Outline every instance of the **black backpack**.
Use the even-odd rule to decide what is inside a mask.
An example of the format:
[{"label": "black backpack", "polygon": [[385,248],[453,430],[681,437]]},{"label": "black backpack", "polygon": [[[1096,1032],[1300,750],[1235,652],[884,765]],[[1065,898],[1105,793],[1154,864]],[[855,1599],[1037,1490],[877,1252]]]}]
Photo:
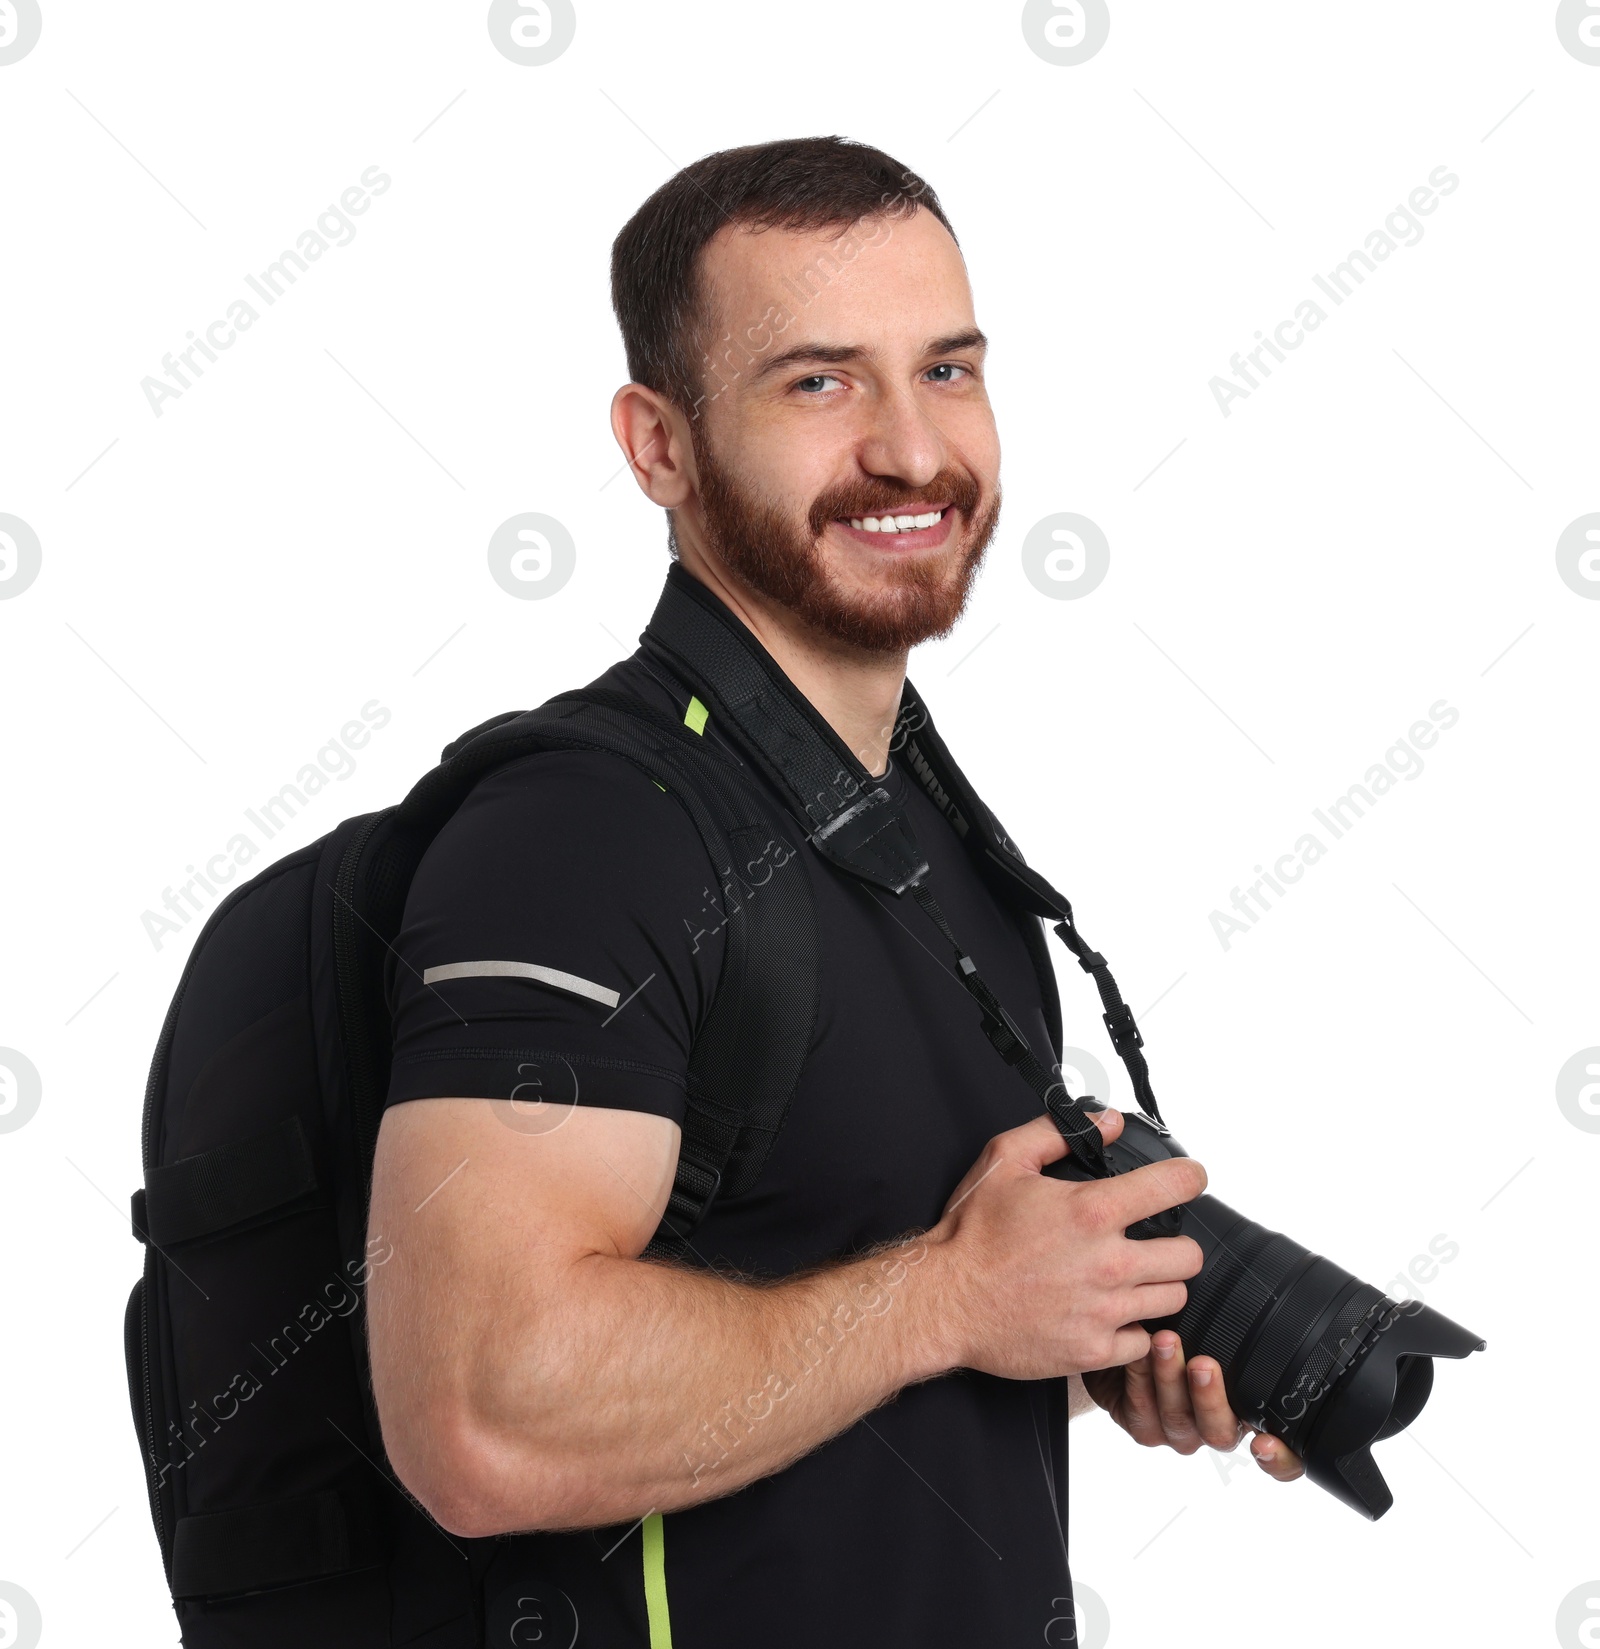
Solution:
[{"label": "black backpack", "polygon": [[[485,723],[461,737],[398,807],[352,819],[230,892],[198,936],[163,1026],[146,1090],[142,1148],[145,1185],[132,1196],[134,1233],[147,1245],[144,1275],[131,1291],[124,1324],[128,1379],[154,1523],[186,1646],[328,1643],[356,1649],[402,1642],[476,1646],[475,1577],[397,1481],[385,1458],[368,1375],[363,1286],[383,1252],[367,1250],[368,1191],[390,1060],[384,965],[414,871],[428,845],[481,776],[534,750],[605,749],[631,760],[684,803],[723,876],[771,851],[775,831],[729,757],[637,702],[593,689]],[[810,1039],[816,973],[814,919],[805,877],[777,877],[729,923],[718,992],[690,1062],[690,1106],[670,1208],[647,1253],[677,1254],[718,1188],[752,1184],[780,1127]]]},{"label": "black backpack", "polygon": [[[680,1257],[712,1197],[752,1186],[783,1123],[809,1045],[817,991],[817,939],[808,878],[773,876],[754,894],[738,878],[784,838],[740,758],[630,696],[600,682],[535,710],[498,716],[461,736],[398,806],[350,819],[230,892],[199,933],[166,1017],[145,1090],[141,1186],[132,1196],[132,1229],[147,1251],[123,1324],[128,1380],[155,1532],[187,1649],[390,1649],[477,1649],[484,1633],[481,1581],[497,1542],[448,1539],[399,1482],[386,1458],[369,1380],[364,1283],[386,1256],[366,1231],[371,1172],[392,1054],[386,979],[410,881],[428,845],[483,775],[537,750],[606,750],[633,762],[685,805],[739,912],[728,924],[717,994],[690,1058],[687,1111],[669,1209],[646,1254]],[[1099,1136],[1086,1112],[1032,1053],[944,924],[908,823],[727,609],[675,565],[645,639],[692,681],[748,759],[812,821],[808,845],[835,865],[898,894],[910,890],[950,940],[991,1042],[1038,1094],[1074,1147],[1098,1162]],[[908,683],[896,746],[1000,894],[1031,917],[1048,916],[1102,991],[1108,1027],[1146,1112],[1155,1111],[1136,1030],[1102,958],[1078,938],[1068,903],[1035,874],[956,768]],[[1060,1011],[1039,921],[1023,924],[1058,1049]]]}]

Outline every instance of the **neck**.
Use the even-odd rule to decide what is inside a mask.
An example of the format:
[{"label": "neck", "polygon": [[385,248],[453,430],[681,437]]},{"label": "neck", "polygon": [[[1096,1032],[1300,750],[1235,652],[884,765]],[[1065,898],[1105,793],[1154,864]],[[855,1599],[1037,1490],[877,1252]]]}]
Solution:
[{"label": "neck", "polygon": [[736,582],[698,547],[680,538],[680,559],[684,569],[714,593],[748,628],[802,694],[875,778],[887,772],[890,741],[898,715],[906,668],[907,653],[880,654],[849,647],[804,625],[792,613],[742,584]]}]

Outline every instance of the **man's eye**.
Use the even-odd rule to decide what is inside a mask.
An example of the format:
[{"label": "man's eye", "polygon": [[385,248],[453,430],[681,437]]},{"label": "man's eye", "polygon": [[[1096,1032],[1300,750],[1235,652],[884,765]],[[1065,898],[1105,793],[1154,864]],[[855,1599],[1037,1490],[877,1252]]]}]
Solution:
[{"label": "man's eye", "polygon": [[812,393],[816,392],[818,387],[826,383],[839,381],[834,375],[826,374],[819,374],[809,376],[797,382],[794,387]]},{"label": "man's eye", "polygon": [[[942,363],[930,369],[930,373],[953,373],[957,372],[970,374],[970,369],[954,363]],[[934,381],[943,382],[951,382],[955,380],[948,378],[942,378]]]}]

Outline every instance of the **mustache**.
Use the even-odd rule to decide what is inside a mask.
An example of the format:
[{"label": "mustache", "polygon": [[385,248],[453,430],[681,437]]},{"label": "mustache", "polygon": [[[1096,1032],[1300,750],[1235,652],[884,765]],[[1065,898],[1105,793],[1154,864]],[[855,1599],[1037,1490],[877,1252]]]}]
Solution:
[{"label": "mustache", "polygon": [[869,483],[843,485],[819,495],[809,511],[808,522],[813,535],[819,536],[830,521],[903,512],[909,506],[923,500],[940,501],[958,510],[969,520],[975,514],[981,495],[979,484],[969,471],[951,466],[941,470],[924,488],[914,490]]}]

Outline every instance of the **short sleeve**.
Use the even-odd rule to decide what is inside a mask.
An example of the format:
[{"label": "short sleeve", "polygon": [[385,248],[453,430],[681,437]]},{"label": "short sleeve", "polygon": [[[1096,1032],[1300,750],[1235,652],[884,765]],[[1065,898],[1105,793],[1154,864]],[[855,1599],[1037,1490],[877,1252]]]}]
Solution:
[{"label": "short sleeve", "polygon": [[685,806],[624,758],[601,752],[555,751],[521,758],[480,782],[426,851],[413,881],[386,974],[394,1028],[393,1064],[386,1104],[427,1097],[484,1097],[641,1110],[683,1121],[690,1051],[715,991],[723,950],[718,877]]}]

